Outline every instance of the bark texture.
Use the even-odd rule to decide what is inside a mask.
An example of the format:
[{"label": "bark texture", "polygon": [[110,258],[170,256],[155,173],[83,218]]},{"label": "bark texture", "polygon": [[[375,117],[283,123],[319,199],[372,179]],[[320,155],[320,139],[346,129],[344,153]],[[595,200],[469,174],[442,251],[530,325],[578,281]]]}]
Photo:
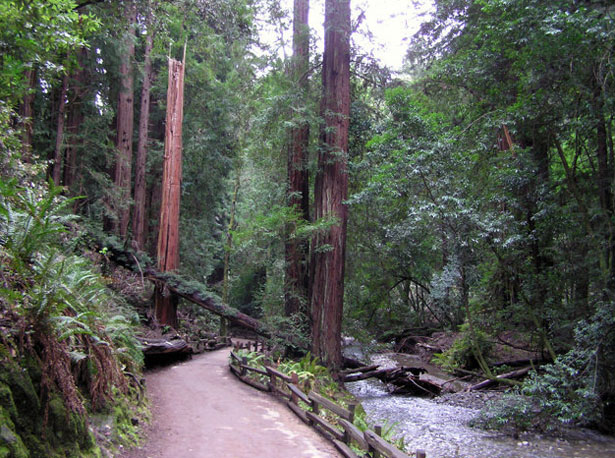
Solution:
[{"label": "bark texture", "polygon": [[79,67],[74,73],[70,83],[69,94],[70,100],[66,131],[67,135],[65,157],[63,175],[63,185],[70,189],[75,183],[80,168],[77,163],[78,150],[81,148],[82,141],[79,135],[80,130],[84,120],[84,115],[82,110],[84,93],[87,89],[85,64],[87,56],[87,50],[84,46],[78,53]]},{"label": "bark texture", "polygon": [[342,366],[341,343],[341,328],[343,305],[345,253],[346,242],[347,208],[344,203],[347,197],[348,178],[347,169],[348,136],[350,103],[349,87],[350,33],[350,0],[325,0],[325,47],[323,61],[323,93],[321,112],[325,122],[321,135],[321,147],[315,184],[314,218],[333,218],[336,222],[326,233],[318,235],[313,239],[313,268],[311,304],[312,308],[312,351],[328,366],[336,371]]},{"label": "bark texture", "polygon": [[[292,128],[290,134],[287,171],[288,175],[288,205],[297,209],[304,220],[309,220],[309,176],[307,167],[309,134],[309,123],[304,119],[299,125]],[[307,243],[288,237],[285,247],[286,268],[285,287],[285,316],[290,316],[301,311],[307,314],[306,308],[308,289],[308,270],[307,266],[308,248]],[[308,89],[307,73],[309,64],[309,27],[308,22],[309,0],[294,0],[292,80],[298,85],[302,100],[305,99]],[[289,227],[287,232],[289,236],[294,232],[294,227]]]},{"label": "bark texture", "polygon": [[[158,269],[163,272],[176,270],[179,266],[179,216],[182,166],[181,162],[182,146],[184,63],[169,58],[169,83],[167,95],[167,107],[165,141],[165,148],[163,172],[162,197],[157,251]],[[155,311],[156,317],[161,325],[177,326],[177,320],[176,309],[177,305],[176,296],[169,293],[168,289],[157,287],[155,298]]]},{"label": "bark texture", "polygon": [[116,158],[114,183],[119,195],[119,200],[116,200],[115,211],[118,220],[114,223],[114,231],[123,238],[127,236],[130,213],[131,179],[132,156],[133,152],[132,142],[134,125],[134,78],[133,63],[135,50],[134,41],[134,26],[136,22],[136,7],[133,1],[128,1],[125,7],[129,23],[129,27],[125,36],[124,50],[121,57],[120,70],[120,85],[117,114],[116,149]]},{"label": "bark texture", "polygon": [[[149,134],[150,96],[153,75],[151,59],[151,53],[153,46],[153,31],[149,29],[146,39],[146,43],[144,53],[144,69],[143,82],[141,94],[141,101],[139,125],[139,135],[135,168],[134,203],[134,210],[132,224],[132,233],[133,239],[139,250],[144,250],[145,244],[146,188],[146,173],[147,153]],[[150,8],[147,24],[148,29],[150,28],[151,20],[151,10]]]},{"label": "bark texture", "polygon": [[57,123],[55,147],[53,159],[52,178],[55,185],[57,186],[61,184],[62,172],[63,151],[64,137],[65,123],[66,101],[68,89],[68,81],[69,77],[67,73],[63,78],[58,107]]}]

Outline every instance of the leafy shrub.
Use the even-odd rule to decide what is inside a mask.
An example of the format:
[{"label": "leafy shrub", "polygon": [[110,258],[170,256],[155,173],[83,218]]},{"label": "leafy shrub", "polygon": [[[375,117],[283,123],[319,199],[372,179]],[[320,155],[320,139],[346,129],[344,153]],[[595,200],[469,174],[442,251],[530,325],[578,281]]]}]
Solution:
[{"label": "leafy shrub", "polygon": [[487,334],[481,330],[475,328],[473,334],[469,329],[469,325],[466,323],[460,327],[461,334],[450,348],[443,353],[434,355],[434,362],[446,370],[453,371],[457,368],[473,369],[479,367],[480,365],[477,359],[477,351],[484,357],[488,356],[492,349],[493,345]]},{"label": "leafy shrub", "polygon": [[596,426],[608,432],[615,430],[615,426],[610,422],[609,399],[613,398],[614,390],[615,348],[615,302],[598,303],[594,317],[576,327],[574,348],[551,364],[542,366],[540,373],[533,372],[524,382],[521,388],[517,393],[505,396],[502,400],[487,406],[475,423],[479,426],[495,429],[510,427],[518,430],[536,429],[544,431],[555,430],[566,425]]},{"label": "leafy shrub", "polygon": [[486,429],[502,430],[510,432],[543,429],[540,424],[536,415],[538,408],[536,404],[532,399],[517,393],[505,394],[500,400],[489,402],[481,411],[479,415],[470,422],[470,425]]},{"label": "leafy shrub", "polygon": [[140,367],[141,359],[139,345],[134,336],[131,323],[120,313],[117,298],[105,287],[103,279],[95,270],[89,261],[68,251],[62,236],[67,230],[66,223],[75,218],[65,210],[70,201],[60,196],[61,189],[50,183],[48,188],[33,185],[28,187],[19,186],[15,180],[0,181],[0,255],[5,288],[0,290],[0,309],[16,317],[8,338],[17,353],[33,355],[42,364],[41,392],[48,401],[53,393],[59,391],[69,409],[80,414],[86,413],[80,388],[86,391],[92,407],[96,409],[112,401],[111,393],[114,387],[126,394],[129,385],[122,373],[123,369],[135,370]]},{"label": "leafy shrub", "polygon": [[283,362],[279,364],[278,369],[282,372],[288,374],[294,372],[298,375],[299,385],[305,392],[309,392],[314,387],[317,380],[322,385],[332,381],[332,379],[326,367],[323,366],[318,363],[318,359],[313,357],[309,351],[304,357],[297,361],[289,360]]}]

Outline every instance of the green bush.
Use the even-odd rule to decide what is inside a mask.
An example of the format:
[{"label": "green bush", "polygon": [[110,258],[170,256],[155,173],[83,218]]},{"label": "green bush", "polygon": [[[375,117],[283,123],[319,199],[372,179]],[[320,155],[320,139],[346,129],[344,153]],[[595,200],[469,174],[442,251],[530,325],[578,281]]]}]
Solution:
[{"label": "green bush", "polygon": [[477,352],[482,356],[479,357],[487,358],[492,349],[493,344],[486,333],[478,329],[474,329],[474,333],[470,332],[468,324],[466,323],[460,326],[460,335],[451,347],[441,354],[434,354],[434,362],[447,371],[453,371],[458,368],[473,369],[480,367]]},{"label": "green bush", "polygon": [[551,364],[542,366],[539,373],[534,372],[526,379],[518,392],[506,396],[501,400],[487,405],[476,422],[476,425],[491,429],[511,428],[519,430],[531,430],[552,431],[568,425],[594,426],[612,434],[615,429],[612,420],[612,405],[608,402],[614,398],[615,387],[615,302],[605,302],[596,305],[596,311],[590,320],[582,322],[575,330],[575,347]]},{"label": "green bush", "polygon": [[[87,426],[87,413],[112,406],[129,393],[129,384],[122,371],[139,372],[142,362],[141,350],[134,334],[134,323],[126,317],[122,301],[107,288],[104,280],[90,260],[74,252],[76,226],[71,222],[76,218],[66,210],[70,201],[61,196],[62,189],[50,183],[48,187],[32,184],[21,186],[14,179],[0,180],[0,273],[4,281],[0,291],[0,313],[10,325],[3,337],[4,350],[0,354],[3,367],[20,365],[14,372],[26,374],[36,388],[32,390],[37,407],[27,409],[14,418],[15,431],[32,450],[63,449],[65,444],[51,442],[52,437],[64,437],[77,448],[73,455],[85,456],[86,449],[95,454],[95,446]],[[40,436],[41,430],[48,427],[54,432],[46,439],[34,442],[29,438]],[[18,384],[5,380],[15,396]],[[66,427],[72,428],[69,436],[61,432]]]}]

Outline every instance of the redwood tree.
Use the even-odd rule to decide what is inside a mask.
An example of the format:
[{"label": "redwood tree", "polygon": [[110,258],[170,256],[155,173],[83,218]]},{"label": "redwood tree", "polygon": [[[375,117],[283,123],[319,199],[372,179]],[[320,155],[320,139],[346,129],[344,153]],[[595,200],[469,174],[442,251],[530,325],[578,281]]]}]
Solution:
[{"label": "redwood tree", "polygon": [[[182,154],[183,91],[184,86],[185,52],[184,50],[184,63],[180,62],[174,59],[169,59],[169,69],[164,161],[163,168],[162,196],[157,254],[158,260],[158,269],[163,272],[176,270],[179,266],[179,218],[182,166],[181,160]],[[162,287],[157,287],[155,297],[155,314],[158,321],[161,325],[177,326],[177,318],[176,311],[177,301],[176,297]]]},{"label": "redwood tree", "polygon": [[82,148],[82,139],[80,132],[84,119],[84,115],[82,107],[84,102],[84,96],[87,91],[87,74],[85,66],[88,55],[87,48],[83,47],[78,51],[78,67],[72,76],[70,83],[69,108],[66,130],[67,135],[63,174],[63,185],[68,188],[72,187],[76,180],[80,169],[77,159],[79,149]]},{"label": "redwood tree", "polygon": [[124,48],[121,54],[120,73],[120,86],[117,112],[116,155],[114,183],[120,197],[115,203],[117,220],[114,225],[114,231],[123,238],[127,236],[130,212],[129,202],[131,193],[131,166],[133,150],[132,144],[133,140],[134,116],[134,77],[133,64],[135,49],[134,38],[136,19],[136,6],[133,0],[126,3],[125,9],[129,23],[124,39]]},{"label": "redwood tree", "polygon": [[350,0],[325,0],[325,45],[322,70],[323,90],[321,112],[324,122],[321,133],[321,145],[315,182],[314,219],[330,218],[336,221],[325,233],[317,235],[313,241],[313,267],[311,304],[312,308],[312,350],[326,365],[335,370],[341,368],[341,327],[343,306],[347,213],[347,208],[344,202],[347,197],[348,180],[347,169],[348,137],[350,106],[349,76],[350,48]]},{"label": "redwood tree", "polygon": [[[291,128],[288,149],[288,205],[295,208],[303,219],[309,220],[309,179],[307,167],[307,152],[309,137],[309,124],[305,119],[301,119],[298,124]],[[285,244],[286,267],[285,290],[285,312],[288,317],[302,311],[302,304],[307,301],[308,280],[307,263],[307,254],[308,250],[305,242],[290,237]],[[305,100],[308,90],[308,82],[307,73],[309,65],[309,29],[308,22],[309,0],[294,0],[293,43],[292,79],[298,86],[301,99]],[[288,228],[289,236],[294,228]]]},{"label": "redwood tree", "polygon": [[134,200],[134,210],[132,224],[132,231],[133,239],[139,250],[144,250],[145,246],[145,224],[146,202],[146,181],[145,177],[146,173],[147,151],[149,134],[150,95],[153,76],[151,57],[151,53],[153,46],[154,33],[152,25],[152,9],[150,4],[148,10],[146,23],[147,33],[144,54],[144,62],[143,81],[141,93],[141,101],[139,125],[139,133],[135,171]]},{"label": "redwood tree", "polygon": [[69,75],[65,74],[62,81],[62,85],[59,97],[56,134],[55,146],[53,160],[53,166],[51,175],[55,185],[61,185],[63,150],[65,122],[66,100],[67,96]]}]

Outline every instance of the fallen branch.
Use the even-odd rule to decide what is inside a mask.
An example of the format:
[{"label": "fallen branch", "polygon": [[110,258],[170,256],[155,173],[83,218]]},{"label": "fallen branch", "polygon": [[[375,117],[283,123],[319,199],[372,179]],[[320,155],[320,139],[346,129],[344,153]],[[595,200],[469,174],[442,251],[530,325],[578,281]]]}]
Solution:
[{"label": "fallen branch", "polygon": [[525,376],[533,368],[529,365],[528,367],[503,374],[499,375],[495,377],[489,378],[481,382],[471,386],[466,389],[466,391],[471,391],[483,389],[491,386],[497,383],[505,383],[511,385],[517,385],[521,383],[517,381],[511,379],[519,378]]},{"label": "fallen branch", "polygon": [[378,368],[380,366],[376,364],[373,365],[365,366],[364,366],[348,369],[341,371],[342,376],[343,375],[349,375],[355,373],[362,372],[360,373],[371,371]]}]

